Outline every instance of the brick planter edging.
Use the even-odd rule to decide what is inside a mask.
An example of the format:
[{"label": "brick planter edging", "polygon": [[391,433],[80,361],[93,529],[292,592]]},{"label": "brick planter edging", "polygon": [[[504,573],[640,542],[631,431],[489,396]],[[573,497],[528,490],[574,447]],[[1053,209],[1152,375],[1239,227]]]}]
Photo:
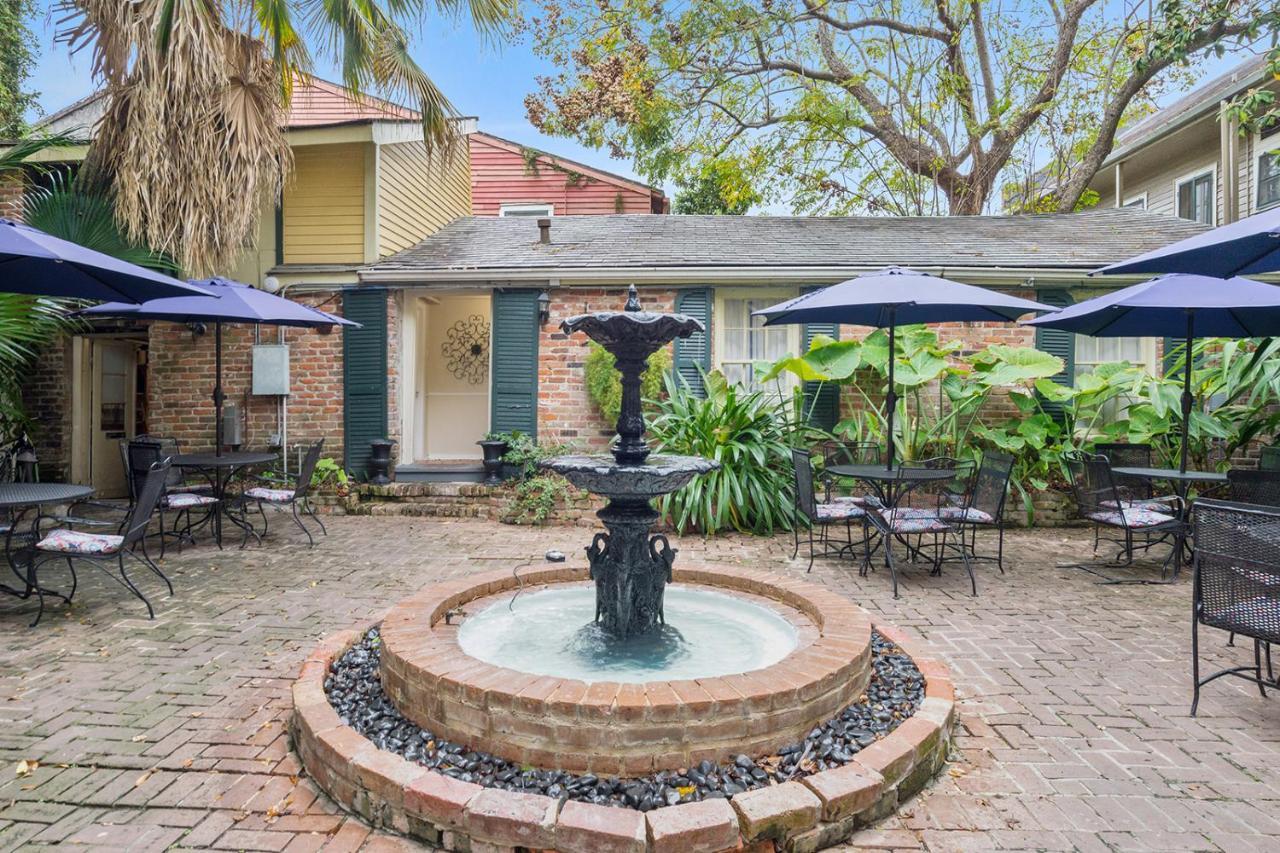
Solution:
[{"label": "brick planter edging", "polygon": [[456,608],[483,611],[490,597],[547,584],[588,581],[585,567],[550,567],[527,570],[517,579],[508,571],[498,571],[428,586],[392,607],[383,619],[381,680],[386,694],[408,719],[439,736],[523,764],[615,776],[639,776],[658,770],[692,766],[705,758],[720,763],[740,753],[766,754],[793,742],[852,703],[865,691],[871,671],[871,622],[866,613],[846,599],[813,584],[780,575],[744,569],[725,570],[697,565],[676,568],[674,580],[745,597],[758,597],[792,612],[803,642],[780,662],[751,672],[720,677],[627,684],[532,675],[484,662],[468,655],[457,641],[457,625],[447,625],[443,614]]},{"label": "brick planter edging", "polygon": [[897,627],[877,625],[875,629],[910,655],[926,680],[925,699],[917,712],[885,737],[861,751],[845,766],[733,797],[659,808],[648,813],[571,801],[563,803],[541,795],[510,792],[456,780],[382,750],[340,720],[323,691],[329,665],[362,636],[368,625],[331,635],[306,659],[292,689],[294,712],[289,723],[293,745],[303,767],[336,803],[375,825],[411,837],[436,848],[467,853],[475,841],[504,851],[519,848],[553,849],[568,853],[711,853],[754,845],[804,853],[835,845],[860,828],[893,813],[901,803],[921,789],[945,765],[955,720],[954,687],[947,668]]}]

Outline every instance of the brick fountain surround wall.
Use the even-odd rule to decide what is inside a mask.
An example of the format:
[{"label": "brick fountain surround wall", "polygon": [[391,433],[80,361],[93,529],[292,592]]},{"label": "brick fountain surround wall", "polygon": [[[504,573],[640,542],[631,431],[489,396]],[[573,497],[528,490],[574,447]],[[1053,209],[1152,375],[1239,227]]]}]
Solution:
[{"label": "brick fountain surround wall", "polygon": [[[330,636],[306,661],[293,687],[292,741],[303,767],[336,802],[372,823],[442,849],[471,853],[525,849],[559,850],[568,853],[695,853],[738,849],[812,851],[837,844],[859,828],[894,812],[900,804],[920,790],[944,766],[955,718],[954,689],[947,668],[895,627],[876,623],[875,630],[909,654],[925,678],[925,699],[915,714],[842,767],[732,797],[659,808],[648,813],[489,788],[454,779],[380,749],[341,721],[323,690],[329,665],[362,636],[367,625]],[[735,569],[732,574],[702,567],[678,571],[677,580],[732,580],[732,588],[755,594],[783,591],[783,602],[812,617],[820,630],[824,605],[848,618],[833,635],[843,633],[850,642],[871,624],[857,607],[817,587],[777,575]],[[510,573],[498,572],[433,586],[407,601],[435,600],[434,613],[514,587]],[[522,574],[525,585],[581,580],[581,569],[553,568]],[[741,685],[733,697],[705,698],[711,709],[744,704]],[[502,684],[471,684],[471,693],[503,692]],[[774,684],[770,696],[796,695],[796,685]],[[457,697],[467,691],[461,680],[444,690]],[[611,708],[624,706],[615,691]],[[758,690],[769,693],[767,682],[760,681]]]}]

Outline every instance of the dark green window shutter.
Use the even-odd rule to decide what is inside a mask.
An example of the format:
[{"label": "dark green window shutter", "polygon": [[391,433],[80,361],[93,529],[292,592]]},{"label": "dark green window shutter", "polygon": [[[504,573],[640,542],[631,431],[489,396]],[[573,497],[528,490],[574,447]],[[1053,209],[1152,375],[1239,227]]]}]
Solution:
[{"label": "dark green window shutter", "polygon": [[530,289],[494,290],[491,359],[492,380],[490,429],[496,432],[518,432],[536,439],[537,429],[537,388],[538,382],[539,332],[537,299],[540,291]]},{"label": "dark green window shutter", "polygon": [[388,437],[387,291],[383,288],[361,288],[343,292],[343,313],[346,318],[361,324],[361,328],[343,327],[344,380],[344,433],[345,467],[357,477],[366,478],[370,454],[370,441]]},{"label": "dark green window shutter", "polygon": [[[839,387],[836,383],[807,382],[803,384],[804,404],[804,411],[814,425],[829,430],[833,428],[839,419]],[[803,351],[807,352],[814,338],[820,334],[835,339],[839,336],[839,325],[834,323],[821,323],[819,324],[806,324],[802,327]],[[821,288],[809,288],[806,292]]]},{"label": "dark green window shutter", "polygon": [[[1075,337],[1074,333],[1061,330],[1037,327],[1035,333],[1035,347],[1044,352],[1057,356],[1063,360],[1065,366],[1064,371],[1050,378],[1056,383],[1070,387],[1074,382],[1074,365]],[[1067,307],[1075,302],[1067,290],[1046,290],[1035,293],[1038,302],[1056,307]],[[1044,407],[1047,412],[1057,417],[1061,410],[1061,405],[1045,403]]]},{"label": "dark green window shutter", "polygon": [[703,333],[696,333],[687,338],[677,338],[674,344],[674,371],[678,380],[682,381],[699,397],[705,396],[705,389],[702,380],[701,371],[709,371],[711,367],[710,329],[712,309],[712,291],[708,288],[697,288],[678,291],[675,303],[676,312],[701,321],[706,329]]}]

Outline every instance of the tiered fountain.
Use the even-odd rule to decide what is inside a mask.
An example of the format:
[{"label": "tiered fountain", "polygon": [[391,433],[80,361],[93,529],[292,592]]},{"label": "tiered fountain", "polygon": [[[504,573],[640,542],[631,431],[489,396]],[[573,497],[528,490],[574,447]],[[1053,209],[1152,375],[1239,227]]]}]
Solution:
[{"label": "tiered fountain", "polygon": [[[605,527],[586,548],[587,564],[497,572],[430,586],[390,609],[377,632],[340,635],[318,650],[295,686],[295,740],[304,765],[339,802],[379,822],[443,847],[465,849],[471,839],[506,847],[572,850],[727,849],[768,837],[782,841],[808,832],[807,849],[838,841],[924,784],[943,763],[953,711],[945,669],[911,651],[917,665],[881,640],[872,686],[872,628],[866,613],[841,597],[790,577],[737,568],[675,566],[676,550],[653,527],[659,516],[650,502],[718,466],[704,458],[649,454],[641,408],[640,381],[650,355],[676,338],[706,331],[692,317],[643,311],[633,286],[624,310],[579,315],[560,324],[567,333],[583,332],[613,354],[622,377],[622,405],[612,454],[554,458],[544,466],[609,501],[598,514]],[[881,634],[906,647],[891,627],[877,626]],[[594,815],[606,803],[632,806]],[[690,826],[701,826],[696,842],[686,835]]]}]

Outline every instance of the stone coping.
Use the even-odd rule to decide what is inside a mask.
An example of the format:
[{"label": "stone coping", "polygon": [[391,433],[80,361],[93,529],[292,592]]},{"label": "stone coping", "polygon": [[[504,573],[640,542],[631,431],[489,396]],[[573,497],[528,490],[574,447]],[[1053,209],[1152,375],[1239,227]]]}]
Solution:
[{"label": "stone coping", "polygon": [[524,765],[628,777],[693,765],[706,758],[719,764],[740,753],[767,754],[802,739],[805,733],[839,713],[864,693],[871,672],[871,623],[866,613],[843,597],[790,577],[742,569],[726,570],[707,566],[676,569],[673,580],[772,603],[799,628],[802,644],[776,664],[749,672],[719,677],[637,683],[593,682],[527,673],[483,662],[465,653],[457,641],[457,624],[446,624],[444,615],[459,608],[482,609],[491,597],[557,584],[587,582],[586,568],[544,568],[523,572],[518,582],[510,572],[497,572],[427,587],[392,608],[382,622],[381,682],[389,698],[408,719],[437,735]]},{"label": "stone coping", "polygon": [[368,625],[331,635],[309,656],[292,688],[294,710],[289,724],[293,745],[303,767],[339,805],[373,824],[449,851],[539,849],[578,853],[707,853],[716,851],[780,849],[802,853],[836,845],[860,828],[893,813],[901,803],[921,789],[945,765],[955,719],[954,688],[945,664],[928,656],[919,644],[892,626],[877,625],[875,629],[909,655],[925,678],[925,698],[916,713],[842,767],[732,797],[653,809],[649,813],[489,788],[457,780],[378,748],[339,719],[323,690],[329,665],[364,634]]}]

